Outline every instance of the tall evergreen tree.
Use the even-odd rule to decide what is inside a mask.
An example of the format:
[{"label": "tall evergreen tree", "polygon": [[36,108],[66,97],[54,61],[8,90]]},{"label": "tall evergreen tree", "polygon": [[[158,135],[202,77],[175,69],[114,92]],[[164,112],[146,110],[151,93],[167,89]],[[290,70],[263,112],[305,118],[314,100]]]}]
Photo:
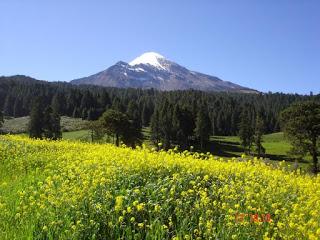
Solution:
[{"label": "tall evergreen tree", "polygon": [[52,110],[56,112],[57,113],[61,114],[62,112],[64,102],[63,104],[62,99],[62,95],[60,94],[55,94],[52,99],[51,104]]},{"label": "tall evergreen tree", "polygon": [[156,145],[158,145],[159,144],[161,140],[160,133],[159,113],[159,110],[157,109],[156,108],[151,118],[150,125],[151,131],[151,135],[150,137],[152,142]]},{"label": "tall evergreen tree", "polygon": [[245,109],[241,114],[240,116],[239,133],[240,140],[245,152],[250,154],[252,145],[254,138],[254,131],[249,117],[249,113],[247,109]]},{"label": "tall evergreen tree", "polygon": [[151,118],[153,111],[154,106],[152,104],[149,99],[145,102],[144,103],[142,109],[142,119],[141,119],[143,127],[144,126],[148,126],[150,123]]},{"label": "tall evergreen tree", "polygon": [[263,118],[259,115],[258,115],[256,119],[255,126],[255,131],[254,138],[257,154],[260,158],[261,156],[261,155],[265,153],[265,149],[262,145],[263,140],[263,136],[265,129]]},{"label": "tall evergreen tree", "polygon": [[14,117],[18,117],[22,116],[22,102],[20,98],[16,98],[14,103],[13,110],[13,115]]},{"label": "tall evergreen tree", "polygon": [[45,138],[54,140],[61,139],[62,135],[61,130],[60,120],[60,116],[57,112],[52,109],[52,107],[48,106],[45,110],[43,115],[43,134]]},{"label": "tall evergreen tree", "polygon": [[55,111],[53,111],[52,115],[52,119],[51,124],[52,124],[51,128],[53,132],[53,136],[52,140],[57,140],[62,138],[61,123],[61,118],[59,113]]},{"label": "tall evergreen tree", "polygon": [[30,114],[29,130],[29,134],[30,138],[37,138],[42,139],[43,129],[43,106],[42,99],[40,98],[38,98],[34,100]]},{"label": "tall evergreen tree", "polygon": [[210,135],[211,131],[211,122],[208,115],[207,111],[205,107],[200,107],[202,108],[198,111],[195,124],[195,128],[194,133],[200,144],[200,148],[203,149],[205,145],[209,140]]},{"label": "tall evergreen tree", "polygon": [[43,133],[44,138],[48,139],[52,139],[53,137],[53,133],[51,121],[52,121],[52,109],[49,105],[48,107],[46,107],[43,113],[43,117],[42,126]]},{"label": "tall evergreen tree", "polygon": [[171,141],[173,138],[173,123],[172,119],[173,111],[173,106],[166,98],[163,103],[161,105],[159,113],[159,119],[160,135],[161,141],[165,149],[169,149],[171,146]]},{"label": "tall evergreen tree", "polygon": [[3,113],[7,116],[13,116],[13,109],[15,101],[13,96],[9,93],[6,97],[4,102]]},{"label": "tall evergreen tree", "polygon": [[128,105],[126,113],[130,120],[132,120],[134,124],[138,127],[141,127],[141,118],[138,105],[135,100],[130,100]]},{"label": "tall evergreen tree", "polygon": [[108,108],[111,103],[110,98],[107,92],[105,91],[103,91],[100,95],[99,93],[98,102],[99,104],[102,109],[105,110]]},{"label": "tall evergreen tree", "polygon": [[4,122],[3,114],[1,110],[0,112],[0,128],[1,128]]}]

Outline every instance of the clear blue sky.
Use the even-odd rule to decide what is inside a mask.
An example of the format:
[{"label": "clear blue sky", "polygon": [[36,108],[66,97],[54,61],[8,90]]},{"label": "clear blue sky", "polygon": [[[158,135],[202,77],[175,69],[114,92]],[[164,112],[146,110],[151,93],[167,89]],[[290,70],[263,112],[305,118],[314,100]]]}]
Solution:
[{"label": "clear blue sky", "polygon": [[155,51],[176,62],[193,70],[217,76],[223,79],[263,91],[308,93],[312,90],[315,94],[320,92],[320,0],[256,0],[252,1],[200,0],[112,0],[56,0],[52,1],[36,0],[0,0],[0,75],[23,74],[48,81],[59,80],[66,81],[93,74],[105,69],[120,60],[129,61],[146,51]]}]

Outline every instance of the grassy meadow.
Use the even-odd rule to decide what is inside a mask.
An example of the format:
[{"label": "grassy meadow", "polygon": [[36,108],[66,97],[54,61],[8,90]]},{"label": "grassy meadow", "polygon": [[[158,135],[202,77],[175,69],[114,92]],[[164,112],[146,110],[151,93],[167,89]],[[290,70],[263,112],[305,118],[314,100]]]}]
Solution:
[{"label": "grassy meadow", "polygon": [[31,140],[27,137],[6,135],[0,137],[0,239],[225,239],[320,239],[320,177],[289,171],[282,165],[275,167],[259,160],[246,157],[222,159],[206,154],[184,152],[180,153],[173,150],[156,152],[148,148],[138,148],[116,147],[111,144],[97,144],[65,140],[59,141]]},{"label": "grassy meadow", "polygon": [[[287,154],[290,148],[290,144],[284,137],[282,132],[277,133],[267,134],[263,136],[263,145],[266,150],[265,158],[270,159],[270,161],[276,163],[285,160],[288,164],[293,165],[294,160]],[[207,150],[216,156],[229,158],[232,157],[240,157],[243,153],[243,149],[240,144],[240,140],[238,136],[212,136]],[[91,142],[91,134],[86,125],[89,122],[78,118],[74,118],[63,116],[61,118],[62,135],[63,139],[70,140],[76,140],[88,142]],[[20,118],[6,118],[3,126],[1,130],[5,133],[20,134],[25,135],[28,127],[29,117],[22,117]],[[150,140],[150,128],[142,128],[142,132],[144,137],[143,143],[150,148],[154,147]],[[304,170],[309,171],[311,158],[307,156],[304,160],[298,163],[296,167],[299,167]]]}]

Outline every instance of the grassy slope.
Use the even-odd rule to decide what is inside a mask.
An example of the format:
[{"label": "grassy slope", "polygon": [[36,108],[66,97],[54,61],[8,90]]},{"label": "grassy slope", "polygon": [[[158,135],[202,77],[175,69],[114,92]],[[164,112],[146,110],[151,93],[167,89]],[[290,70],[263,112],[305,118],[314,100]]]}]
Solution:
[{"label": "grassy slope", "polygon": [[[9,118],[5,119],[4,124],[1,130],[6,133],[23,133],[27,132],[28,125],[29,121],[29,117],[27,115],[26,117],[14,118]],[[61,120],[62,131],[66,132],[67,131],[75,131],[84,129],[87,122],[79,118],[74,118],[63,116],[62,115]]]}]

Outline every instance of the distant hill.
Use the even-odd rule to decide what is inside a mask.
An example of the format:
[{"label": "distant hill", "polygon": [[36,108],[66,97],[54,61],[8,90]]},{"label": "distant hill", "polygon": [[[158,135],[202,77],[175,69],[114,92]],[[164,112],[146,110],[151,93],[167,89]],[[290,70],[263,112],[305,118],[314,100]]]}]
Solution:
[{"label": "distant hill", "polygon": [[72,84],[87,84],[111,87],[128,88],[140,88],[147,89],[152,88],[164,91],[183,90],[192,89],[206,91],[223,91],[249,93],[257,93],[258,91],[232,83],[233,82],[224,81],[216,77],[193,71],[191,71],[184,67],[176,63],[165,58],[158,53],[148,52],[143,54],[129,63],[121,61],[105,70],[93,75],[71,81]]}]

